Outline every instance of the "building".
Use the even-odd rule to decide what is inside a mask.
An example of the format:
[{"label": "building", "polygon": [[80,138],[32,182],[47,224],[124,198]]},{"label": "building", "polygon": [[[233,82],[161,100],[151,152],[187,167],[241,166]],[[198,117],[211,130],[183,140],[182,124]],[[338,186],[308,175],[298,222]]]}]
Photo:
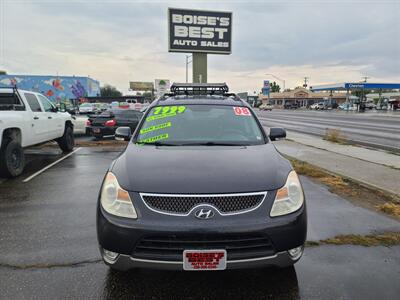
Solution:
[{"label": "building", "polygon": [[292,90],[283,92],[274,92],[269,94],[269,98],[267,95],[260,94],[259,97],[263,104],[268,103],[273,105],[277,108],[282,108],[286,105],[297,105],[300,107],[308,107],[315,103],[321,102],[325,102],[328,104],[335,104],[340,105],[346,101],[346,93],[333,92],[314,92],[302,87],[298,87]]},{"label": "building", "polygon": [[99,82],[89,77],[73,76],[58,76],[22,75],[0,75],[0,87],[5,87],[16,86],[21,89],[39,92],[47,96],[52,102],[61,102],[88,97],[100,96],[100,86]]},{"label": "building", "polygon": [[[346,91],[347,102],[352,103],[350,95],[350,92],[354,91],[358,91],[361,95],[358,101],[357,105],[360,105],[359,109],[364,111],[366,107],[366,103],[369,99],[371,101],[377,98],[378,102],[375,109],[400,109],[400,100],[396,95],[400,90],[400,83],[381,83],[359,82],[344,82],[340,83],[328,84],[310,87],[311,90],[316,91],[327,91],[332,93],[334,91]],[[364,95],[369,92],[369,95]],[[386,97],[382,95],[385,93]]]}]

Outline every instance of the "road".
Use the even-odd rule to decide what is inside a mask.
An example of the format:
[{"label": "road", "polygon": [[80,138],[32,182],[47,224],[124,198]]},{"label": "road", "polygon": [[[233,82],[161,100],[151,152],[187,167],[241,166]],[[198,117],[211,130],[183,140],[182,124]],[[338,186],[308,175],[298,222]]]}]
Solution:
[{"label": "road", "polygon": [[[57,148],[28,153],[29,167],[22,177],[10,180],[3,180],[0,185],[0,299],[99,299],[219,299],[223,298],[238,299],[358,299],[396,299],[400,292],[398,281],[400,270],[400,246],[389,247],[334,246],[324,245],[306,248],[303,258],[292,268],[281,270],[269,269],[216,272],[164,272],[145,270],[136,270],[126,273],[111,272],[100,259],[97,243],[95,222],[97,194],[105,172],[111,162],[119,153],[119,149],[109,148],[82,148],[71,156],[29,181],[23,181],[45,165],[61,158]],[[376,232],[400,231],[400,223],[387,217],[357,206],[329,192],[327,188],[302,177],[307,201],[309,221],[308,240],[316,241],[342,234],[368,234]]]},{"label": "road", "polygon": [[283,127],[290,131],[294,131],[304,133],[323,136],[327,128],[340,129],[344,138],[352,141],[357,144],[368,146],[375,148],[400,152],[400,113],[380,113],[373,111],[364,113],[325,111],[278,110],[268,111],[256,111],[262,124],[269,127]]}]

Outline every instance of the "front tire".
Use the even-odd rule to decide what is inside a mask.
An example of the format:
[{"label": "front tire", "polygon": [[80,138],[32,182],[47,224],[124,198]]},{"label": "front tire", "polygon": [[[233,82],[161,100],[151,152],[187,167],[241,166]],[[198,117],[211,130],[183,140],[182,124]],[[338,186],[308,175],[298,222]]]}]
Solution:
[{"label": "front tire", "polygon": [[60,148],[63,152],[71,152],[73,149],[75,144],[74,139],[73,130],[71,126],[67,126],[65,129],[64,134],[62,137],[56,140]]},{"label": "front tire", "polygon": [[6,177],[15,177],[19,176],[23,172],[25,165],[25,160],[24,151],[20,143],[16,141],[10,140],[12,141],[7,142],[1,147],[0,152],[0,175]]}]

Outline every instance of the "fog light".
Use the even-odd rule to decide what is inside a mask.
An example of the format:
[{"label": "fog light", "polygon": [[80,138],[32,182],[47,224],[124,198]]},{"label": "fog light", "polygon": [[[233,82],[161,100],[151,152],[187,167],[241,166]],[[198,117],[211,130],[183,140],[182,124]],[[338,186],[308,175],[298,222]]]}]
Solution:
[{"label": "fog light", "polygon": [[288,250],[289,255],[290,255],[293,260],[297,260],[302,255],[303,251],[303,246],[299,246],[301,247],[298,247]]},{"label": "fog light", "polygon": [[112,263],[116,260],[119,254],[115,252],[110,251],[105,249],[103,249],[103,257],[107,262]]}]

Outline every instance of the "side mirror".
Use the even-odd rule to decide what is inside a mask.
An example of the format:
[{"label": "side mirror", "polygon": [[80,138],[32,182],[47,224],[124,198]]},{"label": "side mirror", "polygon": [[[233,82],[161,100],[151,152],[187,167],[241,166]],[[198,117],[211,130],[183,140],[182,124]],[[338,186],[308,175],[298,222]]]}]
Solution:
[{"label": "side mirror", "polygon": [[131,136],[131,131],[130,127],[118,127],[115,132],[115,140],[125,141],[129,141]]},{"label": "side mirror", "polygon": [[279,138],[285,138],[286,136],[286,132],[284,128],[275,127],[271,127],[270,130],[269,137],[271,141],[274,141]]}]

